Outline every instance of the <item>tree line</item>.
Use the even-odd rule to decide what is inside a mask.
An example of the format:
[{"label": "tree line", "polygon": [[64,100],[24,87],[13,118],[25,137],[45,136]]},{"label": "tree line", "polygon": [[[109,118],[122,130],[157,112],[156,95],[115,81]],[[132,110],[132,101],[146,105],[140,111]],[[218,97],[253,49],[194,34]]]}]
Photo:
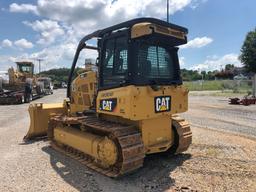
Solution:
[{"label": "tree line", "polygon": [[[45,71],[42,72],[38,75],[41,76],[47,77],[51,78],[54,84],[59,84],[63,82],[67,83],[68,81],[69,74],[70,72],[70,68],[54,68],[56,69],[52,69]],[[83,69],[78,67],[78,68],[75,69],[73,78],[76,78],[77,76]]]},{"label": "tree line", "polygon": [[[181,69],[181,75],[184,81],[190,81],[201,80],[202,78],[205,80],[213,80],[217,78],[218,79],[233,79],[234,76],[240,73],[241,73],[241,68],[237,68],[232,64],[227,64],[223,70],[217,71],[219,70],[211,71],[203,71],[200,73],[196,70]],[[57,69],[51,69],[47,71],[44,71],[39,74],[41,76],[46,76],[51,78],[53,82],[58,83],[56,84],[63,82],[67,83],[70,70],[69,68],[59,68]],[[74,79],[83,69],[81,68],[76,68],[74,74]]]},{"label": "tree line", "polygon": [[203,71],[199,72],[198,70],[195,70],[181,69],[181,75],[184,81],[189,81],[202,80],[202,79],[206,80],[225,79],[232,79],[237,75],[242,75],[246,76],[250,75],[246,70],[245,68],[241,67],[235,67],[234,64],[226,64],[224,68],[225,69],[210,71]]}]

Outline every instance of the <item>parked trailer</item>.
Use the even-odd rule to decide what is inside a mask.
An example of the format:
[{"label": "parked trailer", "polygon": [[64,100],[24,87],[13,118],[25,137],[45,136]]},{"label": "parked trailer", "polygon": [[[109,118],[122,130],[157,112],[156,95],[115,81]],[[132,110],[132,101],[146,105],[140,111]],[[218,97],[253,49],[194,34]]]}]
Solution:
[{"label": "parked trailer", "polygon": [[24,91],[5,91],[5,90],[0,93],[0,104],[20,104],[25,102],[25,96]]},{"label": "parked trailer", "polygon": [[28,103],[35,99],[39,98],[44,96],[45,94],[43,90],[43,87],[40,87],[40,85],[35,86],[37,87],[33,87],[30,85],[25,85],[24,87],[18,90],[5,90],[5,89],[0,92],[0,104],[4,105],[5,104],[17,104]]}]

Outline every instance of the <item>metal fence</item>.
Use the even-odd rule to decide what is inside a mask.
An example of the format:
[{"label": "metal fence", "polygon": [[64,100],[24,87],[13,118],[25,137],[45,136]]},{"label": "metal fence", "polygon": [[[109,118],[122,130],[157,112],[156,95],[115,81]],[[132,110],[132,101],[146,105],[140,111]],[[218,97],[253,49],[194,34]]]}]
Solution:
[{"label": "metal fence", "polygon": [[184,82],[184,85],[191,91],[211,90],[231,90],[234,92],[251,92],[252,90],[252,85],[253,81],[251,80],[197,80],[199,81]]}]

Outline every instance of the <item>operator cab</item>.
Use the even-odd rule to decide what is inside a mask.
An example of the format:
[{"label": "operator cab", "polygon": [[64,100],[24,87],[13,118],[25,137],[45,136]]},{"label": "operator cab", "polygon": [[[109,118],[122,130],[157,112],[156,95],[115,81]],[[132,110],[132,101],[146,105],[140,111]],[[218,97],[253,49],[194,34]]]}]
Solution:
[{"label": "operator cab", "polygon": [[17,68],[18,72],[25,73],[27,73],[33,75],[34,69],[34,64],[31,62],[16,62],[17,66]]},{"label": "operator cab", "polygon": [[180,76],[180,70],[178,56],[177,52],[178,50],[177,46],[187,42],[186,35],[186,30],[180,28],[178,30],[172,26],[168,27],[161,26],[153,23],[141,23],[133,25],[131,28],[121,29],[107,34],[99,41],[98,46],[103,51],[99,63],[99,89],[105,89],[129,85],[179,85],[183,83]]},{"label": "operator cab", "polygon": [[[138,18],[115,25],[111,27],[96,31],[84,37],[80,42],[77,48],[76,54],[74,58],[68,82],[67,96],[70,97],[70,88],[75,67],[80,53],[82,49],[93,49],[99,51],[98,66],[99,75],[98,86],[98,90],[108,89],[122,86],[135,85],[139,86],[148,85],[152,86],[159,85],[182,85],[182,80],[180,74],[180,70],[178,56],[178,46],[187,43],[187,36],[188,31],[186,28],[157,19],[151,18]],[[86,45],[86,42],[93,38],[97,38],[97,47]]]}]

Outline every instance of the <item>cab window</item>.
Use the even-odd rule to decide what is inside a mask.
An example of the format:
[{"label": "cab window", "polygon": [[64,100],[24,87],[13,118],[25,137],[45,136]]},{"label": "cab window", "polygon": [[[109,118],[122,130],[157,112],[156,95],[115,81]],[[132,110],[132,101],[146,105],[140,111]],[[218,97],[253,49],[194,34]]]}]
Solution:
[{"label": "cab window", "polygon": [[103,75],[103,80],[102,85],[103,87],[120,86],[120,84],[124,83],[128,67],[128,59],[127,61],[128,55],[128,51],[127,38],[125,37],[120,37],[118,38],[106,40],[105,45],[105,52],[104,56],[102,73]]}]

